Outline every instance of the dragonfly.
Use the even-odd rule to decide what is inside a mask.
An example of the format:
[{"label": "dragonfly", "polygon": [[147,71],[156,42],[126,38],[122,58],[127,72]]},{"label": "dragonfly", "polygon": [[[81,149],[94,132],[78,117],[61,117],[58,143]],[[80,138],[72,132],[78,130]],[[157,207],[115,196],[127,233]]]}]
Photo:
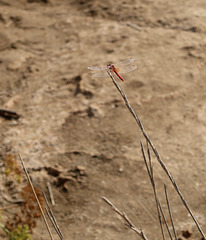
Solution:
[{"label": "dragonfly", "polygon": [[114,73],[118,78],[124,82],[124,80],[121,76],[120,74],[125,73],[131,72],[132,71],[136,69],[137,67],[136,65],[132,65],[133,61],[134,63],[134,58],[130,58],[125,60],[124,60],[116,64],[109,64],[105,67],[106,66],[92,66],[88,67],[88,69],[94,71],[93,76],[96,77],[108,77],[108,75],[107,71],[111,72],[109,73]]}]

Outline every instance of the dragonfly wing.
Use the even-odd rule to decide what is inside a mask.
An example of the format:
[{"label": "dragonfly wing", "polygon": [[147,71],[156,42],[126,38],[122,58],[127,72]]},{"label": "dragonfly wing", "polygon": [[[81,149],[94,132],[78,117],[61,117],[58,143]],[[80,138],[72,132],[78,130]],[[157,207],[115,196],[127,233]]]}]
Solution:
[{"label": "dragonfly wing", "polygon": [[104,70],[107,68],[104,66],[89,66],[88,68],[89,70],[100,71]]},{"label": "dragonfly wing", "polygon": [[121,66],[118,70],[117,68],[118,73],[121,73],[119,74],[123,73],[127,73],[135,70],[136,68],[137,70],[137,66],[135,65],[124,65],[126,66]]},{"label": "dragonfly wing", "polygon": [[105,71],[98,71],[100,72],[96,72],[91,75],[96,78],[96,77],[99,78],[104,78],[108,77],[108,73]]},{"label": "dragonfly wing", "polygon": [[112,64],[117,68],[124,65],[128,65],[132,63],[133,61],[134,63],[134,58],[131,58],[124,60],[116,64]]}]

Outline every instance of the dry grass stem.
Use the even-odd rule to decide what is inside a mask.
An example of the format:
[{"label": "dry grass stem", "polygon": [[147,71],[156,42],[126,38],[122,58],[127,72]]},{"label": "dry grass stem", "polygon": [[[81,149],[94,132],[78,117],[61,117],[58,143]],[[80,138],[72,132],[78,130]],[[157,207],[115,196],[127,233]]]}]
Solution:
[{"label": "dry grass stem", "polygon": [[[162,216],[165,224],[169,235],[171,240],[173,239],[166,220],[165,217],[161,204],[157,196],[157,194],[155,182],[153,173],[153,169],[151,157],[149,147],[147,143],[147,152],[149,164],[147,162],[146,156],[144,150],[142,142],[140,142],[142,154],[150,180],[153,188],[155,199],[157,210],[159,221],[161,229],[163,239],[165,239],[164,233],[162,220],[161,219],[161,214]],[[167,204],[169,214],[172,225],[173,230],[175,238],[177,240],[177,238],[176,234],[172,217],[169,201],[167,191],[166,185],[164,185],[165,193]]]},{"label": "dry grass stem", "polygon": [[47,186],[48,190],[51,202],[51,203],[54,207],[55,203],[54,198],[51,186],[49,182],[48,181]]},{"label": "dry grass stem", "polygon": [[109,76],[110,76],[115,86],[121,95],[128,109],[136,121],[144,137],[152,149],[158,161],[170,180],[172,184],[179,196],[183,204],[189,213],[196,225],[204,240],[206,240],[206,237],[197,220],[193,213],[189,207],[187,203],[179,189],[175,181],[165,165],[162,160],[158,152],[147,134],[139,118],[136,114],[133,109],[130,105],[128,100],[125,94],[119,86],[114,78],[112,74],[108,69],[107,72]]},{"label": "dry grass stem", "polygon": [[136,24],[134,24],[130,22],[120,22],[121,25],[124,25],[132,28],[138,31],[141,31],[141,28]]},{"label": "dry grass stem", "polygon": [[35,198],[40,210],[44,221],[47,229],[49,233],[51,239],[54,240],[54,238],[53,237],[47,221],[44,213],[38,198],[36,193],[35,191],[29,175],[26,168],[22,158],[21,159],[21,155],[19,153],[19,157],[24,171],[27,178],[29,184],[31,188]]},{"label": "dry grass stem", "polygon": [[162,216],[164,220],[165,225],[169,235],[170,239],[173,240],[172,235],[169,228],[168,224],[166,220],[165,215],[160,202],[159,201],[158,205]]},{"label": "dry grass stem", "polygon": [[156,190],[156,187],[153,174],[153,169],[152,164],[151,157],[148,145],[147,146],[147,150],[149,161],[149,167],[148,165],[146,157],[142,143],[143,142],[140,142],[141,148],[142,153],[143,157],[146,167],[149,177],[153,190],[155,199],[156,206],[158,218],[160,226],[162,236],[163,240],[165,240],[165,238],[163,226],[161,215],[161,213],[159,207],[159,202]]},{"label": "dry grass stem", "polygon": [[177,240],[177,236],[175,228],[173,219],[171,210],[170,206],[169,199],[167,191],[167,189],[166,185],[164,185],[165,193],[166,200],[167,202],[168,210],[170,218],[170,219],[172,226],[173,231],[175,239],[176,240]]},{"label": "dry grass stem", "polygon": [[56,219],[53,213],[52,209],[51,209],[46,196],[43,191],[42,193],[46,203],[47,207],[45,207],[47,214],[50,220],[58,235],[61,240],[65,239],[64,238],[61,232],[60,228],[57,223]]},{"label": "dry grass stem", "polygon": [[2,198],[6,201],[13,204],[20,204],[24,201],[22,200],[13,200],[11,199],[7,196],[3,194],[2,193]]},{"label": "dry grass stem", "polygon": [[118,214],[126,221],[126,226],[128,227],[135,232],[144,240],[148,240],[145,234],[142,230],[137,229],[132,223],[124,212],[122,212],[111,203],[107,198],[103,197],[100,198],[105,202]]},{"label": "dry grass stem", "polygon": [[143,142],[140,142],[142,154],[150,180],[153,189],[155,200],[157,211],[159,221],[162,235],[163,239],[164,240],[165,238],[163,226],[161,215],[162,215],[163,218],[166,225],[167,230],[171,240],[172,240],[172,236],[170,232],[169,227],[166,221],[164,213],[162,209],[161,204],[158,198],[156,188],[154,177],[153,170],[152,162],[150,153],[148,143],[147,146],[147,153],[149,161],[149,166],[148,164],[144,150],[142,143]]},{"label": "dry grass stem", "polygon": [[16,204],[12,204],[14,205],[11,205],[0,208],[0,212],[4,210],[15,208],[18,206]]}]

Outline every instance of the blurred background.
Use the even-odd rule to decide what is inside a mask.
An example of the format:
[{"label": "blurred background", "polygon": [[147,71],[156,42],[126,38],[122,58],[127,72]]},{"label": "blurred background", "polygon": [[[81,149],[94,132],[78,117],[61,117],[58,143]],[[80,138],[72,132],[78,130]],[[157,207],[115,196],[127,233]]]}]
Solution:
[{"label": "blurred background", "polygon": [[[55,203],[52,207],[65,239],[136,239],[138,236],[124,225],[122,220],[99,198],[104,195],[120,209],[125,212],[137,228],[142,228],[149,239],[160,239],[161,233],[157,217],[153,193],[140,149],[140,139],[145,143],[136,123],[130,114],[110,78],[94,78],[88,66],[105,66],[110,62],[116,63],[134,57],[137,70],[122,75],[126,82],[117,81],[126,94],[167,167],[175,179],[180,189],[203,229],[206,230],[206,172],[205,168],[206,140],[206,86],[205,82],[206,70],[206,10],[205,1],[199,0],[166,1],[138,0],[103,1],[93,0],[0,0],[0,108],[15,111],[17,117],[7,118],[0,116],[0,143],[2,166],[5,167],[5,159],[11,161],[13,154],[21,153],[35,186],[49,195],[47,188],[49,182],[53,192]],[[174,221],[179,239],[202,239],[198,231],[154,156],[152,155],[155,178],[163,207],[166,207],[163,183],[167,184]],[[10,204],[15,204],[21,197],[21,192],[27,181],[18,182],[15,178],[1,175],[1,209]],[[33,230],[32,239],[50,239],[41,219]],[[19,204],[13,209],[4,209],[1,214],[3,225],[14,216]],[[0,230],[1,239],[9,239],[4,231]]]}]

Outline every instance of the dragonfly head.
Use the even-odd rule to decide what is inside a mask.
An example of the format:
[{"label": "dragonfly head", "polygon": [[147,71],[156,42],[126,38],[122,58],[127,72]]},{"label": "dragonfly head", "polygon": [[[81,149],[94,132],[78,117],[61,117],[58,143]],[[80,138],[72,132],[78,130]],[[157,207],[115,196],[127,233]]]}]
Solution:
[{"label": "dragonfly head", "polygon": [[114,71],[115,68],[114,65],[110,64],[108,64],[107,67],[108,70]]}]

